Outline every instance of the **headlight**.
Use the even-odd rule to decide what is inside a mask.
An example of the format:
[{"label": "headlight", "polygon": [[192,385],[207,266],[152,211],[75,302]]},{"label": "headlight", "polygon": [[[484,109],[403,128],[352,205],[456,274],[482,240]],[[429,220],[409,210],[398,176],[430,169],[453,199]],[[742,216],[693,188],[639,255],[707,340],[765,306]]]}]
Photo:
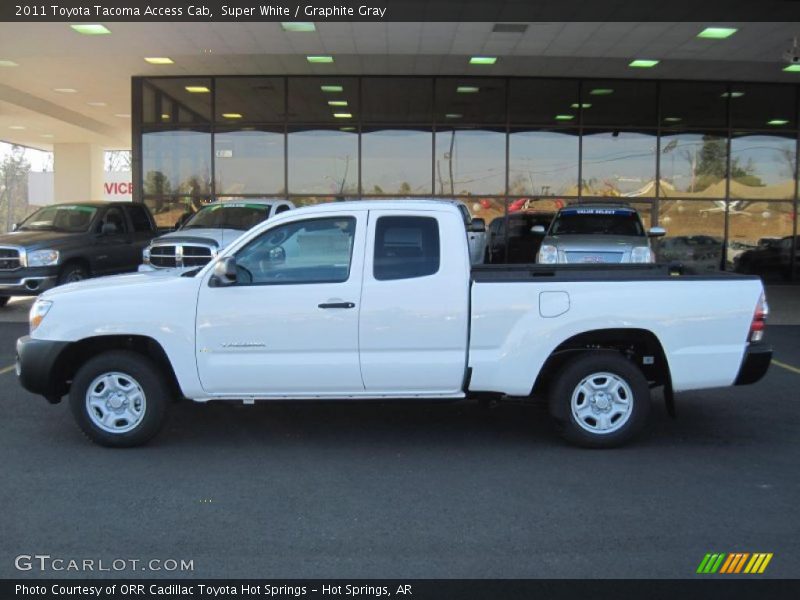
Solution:
[{"label": "headlight", "polygon": [[30,332],[32,333],[41,323],[49,311],[53,303],[47,300],[37,299],[31,308],[29,315]]},{"label": "headlight", "polygon": [[150,264],[150,254],[151,250],[150,246],[143,248],[142,254],[143,264]]},{"label": "headlight", "polygon": [[646,246],[640,247],[634,247],[631,253],[631,263],[654,263],[654,257],[652,252],[650,248]]},{"label": "headlight", "polygon": [[48,249],[39,250],[33,251],[27,254],[27,265],[30,267],[50,266],[58,264],[59,254],[58,250]]},{"label": "headlight", "polygon": [[541,264],[556,264],[558,261],[558,252],[556,246],[548,245],[542,245],[540,248],[537,259],[537,262]]}]

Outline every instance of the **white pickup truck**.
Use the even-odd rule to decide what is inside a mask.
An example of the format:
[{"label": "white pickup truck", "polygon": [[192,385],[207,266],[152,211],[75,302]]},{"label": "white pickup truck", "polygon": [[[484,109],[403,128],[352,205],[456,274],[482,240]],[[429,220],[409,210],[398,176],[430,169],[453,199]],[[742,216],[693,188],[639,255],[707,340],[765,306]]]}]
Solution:
[{"label": "white pickup truck", "polygon": [[31,309],[31,333],[17,342],[18,374],[24,388],[57,403],[66,393],[79,427],[95,442],[113,447],[143,444],[159,431],[173,399],[244,401],[288,399],[371,399],[402,398],[414,401],[474,398],[545,397],[566,438],[585,447],[610,447],[629,441],[644,425],[649,411],[651,387],[664,386],[668,401],[674,392],[750,383],[765,375],[772,350],[761,341],[767,309],[758,277],[726,274],[675,277],[658,265],[592,267],[527,265],[470,267],[463,217],[452,203],[408,200],[333,203],[288,211],[248,231],[208,265],[178,275],[173,272],[142,273],[83,281],[43,293]]}]

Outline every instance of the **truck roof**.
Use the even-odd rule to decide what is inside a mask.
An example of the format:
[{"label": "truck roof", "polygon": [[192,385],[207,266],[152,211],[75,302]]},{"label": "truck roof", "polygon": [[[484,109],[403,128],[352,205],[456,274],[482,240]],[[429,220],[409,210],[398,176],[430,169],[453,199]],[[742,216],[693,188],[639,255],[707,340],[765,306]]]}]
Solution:
[{"label": "truck roof", "polygon": [[239,204],[248,204],[271,205],[281,203],[288,204],[292,204],[292,202],[283,198],[243,198],[239,199],[228,199],[215,201],[207,204],[206,206],[216,205]]},{"label": "truck roof", "polygon": [[395,200],[356,200],[333,202],[326,203],[301,207],[291,212],[314,210],[314,212],[331,212],[338,211],[342,209],[350,209],[373,210],[380,209],[403,210],[439,210],[443,209],[458,211],[458,209],[453,201],[449,200],[431,199],[399,199]]},{"label": "truck roof", "polygon": [[575,209],[615,209],[635,212],[635,209],[626,202],[600,201],[596,202],[583,202],[570,204],[561,208],[559,212]]}]

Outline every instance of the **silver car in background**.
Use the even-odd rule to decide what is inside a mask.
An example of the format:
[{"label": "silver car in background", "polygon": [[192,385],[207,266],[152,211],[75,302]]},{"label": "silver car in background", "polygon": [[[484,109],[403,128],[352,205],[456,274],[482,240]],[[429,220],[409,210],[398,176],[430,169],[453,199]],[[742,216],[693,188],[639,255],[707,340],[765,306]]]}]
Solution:
[{"label": "silver car in background", "polygon": [[650,237],[665,236],[665,229],[656,226],[646,232],[639,215],[635,209],[623,203],[593,203],[588,204],[574,204],[563,208],[559,211],[546,232],[542,226],[533,227],[533,232],[545,235],[538,254],[537,262],[543,264],[604,264],[627,263],[655,263],[655,257],[650,245]]}]

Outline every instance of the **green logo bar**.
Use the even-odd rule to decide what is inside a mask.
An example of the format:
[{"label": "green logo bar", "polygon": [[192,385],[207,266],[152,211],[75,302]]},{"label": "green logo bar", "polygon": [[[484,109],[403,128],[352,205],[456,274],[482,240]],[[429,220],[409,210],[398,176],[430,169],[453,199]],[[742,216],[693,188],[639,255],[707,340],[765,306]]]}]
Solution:
[{"label": "green logo bar", "polygon": [[711,574],[716,573],[727,555],[726,553],[719,553],[709,554],[711,553],[705,555],[697,569],[696,573]]}]

